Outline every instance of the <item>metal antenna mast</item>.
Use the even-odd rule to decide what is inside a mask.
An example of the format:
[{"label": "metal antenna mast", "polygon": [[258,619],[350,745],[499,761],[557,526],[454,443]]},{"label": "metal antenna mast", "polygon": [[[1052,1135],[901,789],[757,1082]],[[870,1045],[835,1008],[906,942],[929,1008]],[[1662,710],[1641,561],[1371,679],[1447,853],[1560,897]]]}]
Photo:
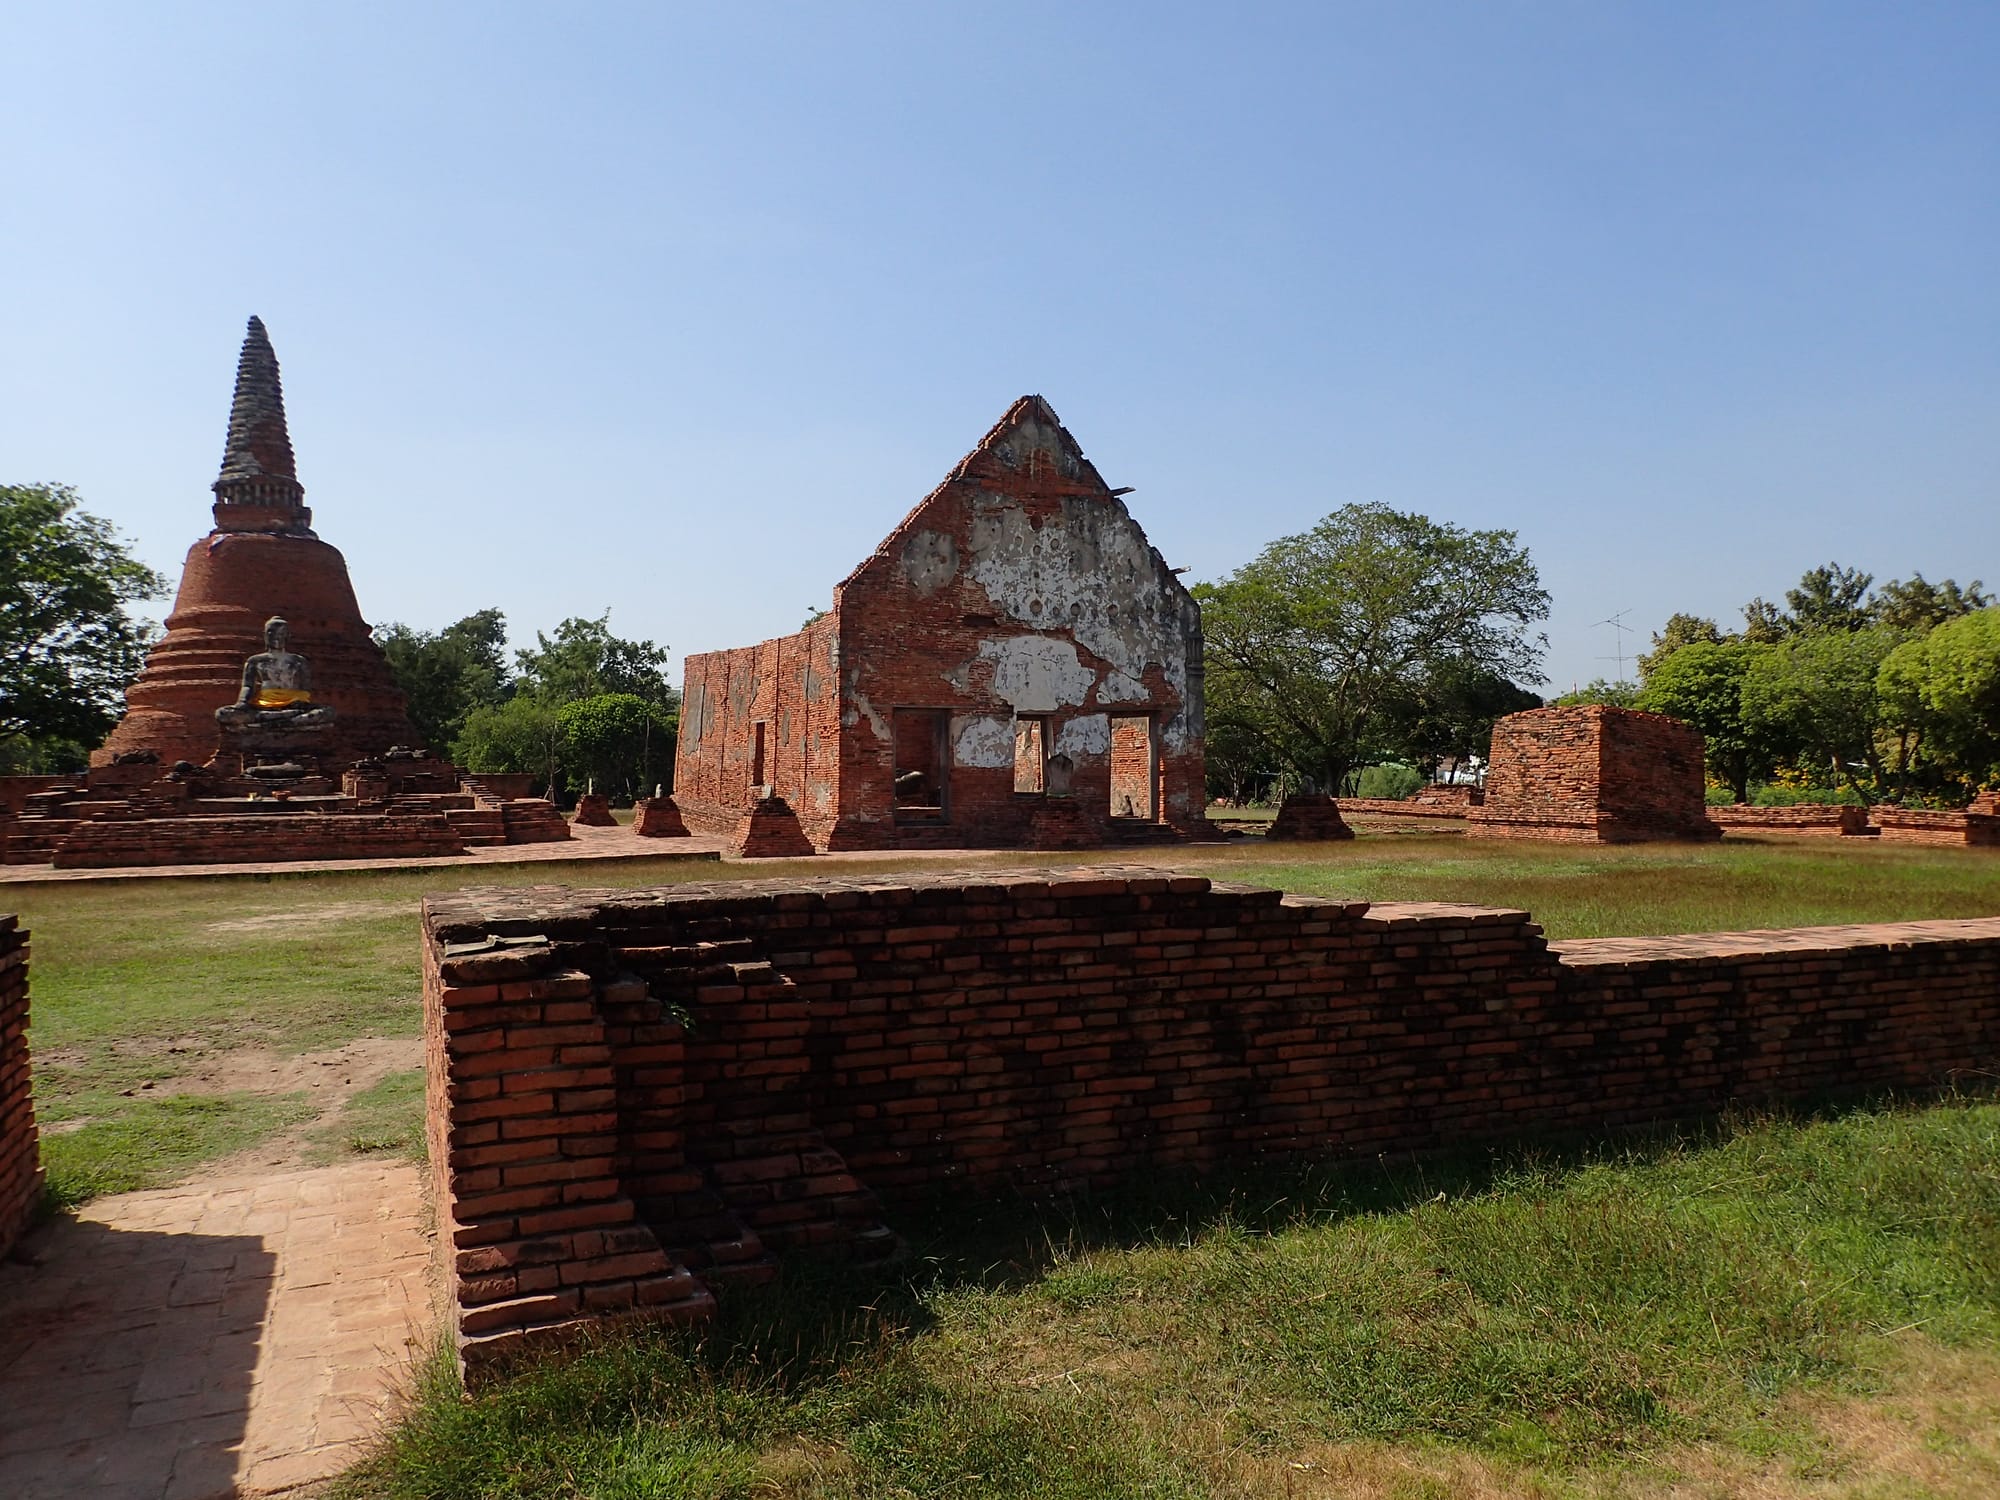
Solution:
[{"label": "metal antenna mast", "polygon": [[1600,656],[1599,660],[1615,660],[1618,668],[1617,681],[1625,681],[1625,662],[1628,654],[1624,651],[1624,634],[1636,633],[1634,628],[1623,625],[1623,617],[1632,612],[1629,608],[1618,612],[1605,620],[1597,622],[1590,628],[1609,626],[1615,630],[1616,656]]}]

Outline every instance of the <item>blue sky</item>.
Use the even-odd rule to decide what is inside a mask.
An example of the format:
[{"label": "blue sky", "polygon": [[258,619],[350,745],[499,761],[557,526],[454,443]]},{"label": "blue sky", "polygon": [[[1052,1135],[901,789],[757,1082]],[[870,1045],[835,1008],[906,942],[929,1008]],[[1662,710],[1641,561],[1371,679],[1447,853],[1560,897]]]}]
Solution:
[{"label": "blue sky", "polygon": [[705,5],[15,5],[0,16],[0,481],[66,480],[169,574],[205,525],[243,319],[261,314],[280,353],[301,474],[322,535],[346,553],[367,618],[432,626],[498,604],[520,640],[574,613],[685,653],[788,632],[1021,393],[1045,394],[1172,563],[1213,579],[1346,502],[1379,501],[1466,526],[1516,529],[1554,597],[1547,675],[1555,688],[1614,670],[1614,611],[1644,636],[1676,608],[1724,616],[1830,557],[1886,575],[2000,579],[2000,16],[1993,4]]}]

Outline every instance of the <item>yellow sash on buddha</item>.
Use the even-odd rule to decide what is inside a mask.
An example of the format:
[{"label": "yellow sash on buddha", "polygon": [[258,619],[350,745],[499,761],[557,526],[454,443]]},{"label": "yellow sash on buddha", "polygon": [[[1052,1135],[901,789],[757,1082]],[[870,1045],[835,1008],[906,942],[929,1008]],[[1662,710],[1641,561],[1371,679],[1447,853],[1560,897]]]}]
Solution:
[{"label": "yellow sash on buddha", "polygon": [[307,690],[265,686],[260,686],[253,699],[254,706],[261,709],[271,709],[287,707],[311,702],[311,694]]}]

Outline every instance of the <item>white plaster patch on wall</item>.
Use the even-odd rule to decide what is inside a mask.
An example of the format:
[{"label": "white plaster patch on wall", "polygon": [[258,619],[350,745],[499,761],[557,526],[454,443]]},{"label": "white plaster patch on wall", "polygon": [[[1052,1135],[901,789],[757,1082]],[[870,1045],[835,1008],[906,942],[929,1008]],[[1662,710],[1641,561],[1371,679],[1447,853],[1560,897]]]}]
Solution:
[{"label": "white plaster patch on wall", "polygon": [[1067,754],[1073,759],[1083,755],[1101,756],[1109,752],[1111,741],[1109,717],[1104,714],[1090,714],[1075,717],[1064,722],[1057,737],[1054,753]]},{"label": "white plaster patch on wall", "polygon": [[1014,729],[1011,717],[996,715],[954,715],[951,721],[953,764],[984,769],[998,769],[1012,766],[1015,758]]},{"label": "white plaster patch on wall", "polygon": [[850,706],[844,710],[842,720],[844,726],[853,727],[865,717],[878,741],[889,743],[893,738],[886,723],[857,685],[859,670],[851,673],[847,695]]},{"label": "white plaster patch on wall", "polygon": [[1017,713],[1044,713],[1082,703],[1095,681],[1095,674],[1080,661],[1074,642],[1041,636],[1020,636],[980,641],[977,656],[993,663],[993,692],[1013,706]]},{"label": "white plaster patch on wall", "polygon": [[1100,703],[1145,701],[1149,695],[1143,683],[1121,671],[1114,670],[1107,673],[1097,686],[1097,698]]},{"label": "white plaster patch on wall", "polygon": [[1142,678],[1148,665],[1157,663],[1177,695],[1185,690],[1190,642],[1198,628],[1198,616],[1131,517],[1117,502],[1079,497],[1064,501],[1061,515],[1038,529],[1019,502],[986,492],[972,498],[968,571],[999,610],[1033,629],[1067,628],[1081,644],[1134,681]]}]

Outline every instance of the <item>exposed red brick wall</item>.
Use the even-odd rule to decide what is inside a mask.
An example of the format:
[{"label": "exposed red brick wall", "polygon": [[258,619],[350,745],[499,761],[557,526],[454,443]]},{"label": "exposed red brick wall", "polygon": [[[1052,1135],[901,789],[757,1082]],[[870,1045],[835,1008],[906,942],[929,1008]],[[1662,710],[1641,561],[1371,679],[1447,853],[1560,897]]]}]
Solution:
[{"label": "exposed red brick wall", "polygon": [[[1032,842],[1040,828],[1093,840],[1110,836],[1127,794],[1164,828],[1189,833],[1205,830],[1201,742],[1202,649],[1198,607],[1046,405],[1029,396],[835,589],[831,613],[795,636],[688,659],[674,793],[690,826],[703,833],[730,833],[760,786],[785,799],[816,848],[1008,846]],[[1016,790],[1013,748],[1016,717],[1043,721],[1046,755],[1068,762],[1070,810],[1041,812],[1042,793]],[[1118,715],[1142,717],[1113,749]],[[898,797],[899,771],[924,794]],[[1126,776],[1114,799],[1115,768]]]},{"label": "exposed red brick wall", "polygon": [[1938,845],[1992,847],[2000,846],[2000,816],[1971,812],[1933,811],[1877,805],[1868,812],[1884,841]]},{"label": "exposed red brick wall", "polygon": [[33,1114],[28,1037],[28,936],[14,915],[0,915],[0,1259],[7,1253],[35,1211],[41,1188],[37,1130]]},{"label": "exposed red brick wall", "polygon": [[1469,835],[1598,842],[1714,838],[1720,834],[1705,812],[1703,737],[1691,727],[1666,716],[1601,705],[1531,710],[1502,718],[1495,726],[1482,806],[1467,811]]},{"label": "exposed red brick wall", "polygon": [[580,795],[572,821],[582,826],[616,826],[616,819],[612,811],[609,798],[603,794],[587,791]]},{"label": "exposed red brick wall", "polygon": [[79,778],[67,775],[0,775],[0,812],[17,817],[25,810],[29,798],[55,789],[73,786]]},{"label": "exposed red brick wall", "polygon": [[55,851],[52,863],[60,869],[183,864],[415,857],[460,854],[466,847],[443,814],[358,813],[273,813],[236,816],[161,818],[100,818],[78,825]]},{"label": "exposed red brick wall", "polygon": [[1823,836],[1866,836],[1870,831],[1868,809],[1852,806],[1800,804],[1786,807],[1764,807],[1745,805],[1709,807],[1707,815],[1718,827],[1748,831],[1770,831]]},{"label": "exposed red brick wall", "polygon": [[688,837],[689,831],[674,799],[666,794],[649,798],[642,798],[635,803],[634,832],[640,837]]},{"label": "exposed red brick wall", "polygon": [[454,1269],[460,1341],[475,1364],[493,1347],[551,1334],[596,1308],[694,1317],[706,1308],[694,1284],[770,1275],[772,1256],[806,1248],[870,1258],[891,1244],[894,1204],[942,1184],[996,1191],[1116,1182],[1153,1166],[1205,1167],[1271,1153],[1371,1155],[1554,1128],[1614,1126],[1831,1089],[1929,1084],[2000,1062],[2000,920],[1546,945],[1527,914],[1439,904],[1365,907],[1146,871],[1074,871],[873,882],[861,878],[588,892],[474,890],[427,903],[427,1002],[432,1038],[433,1155]]}]

